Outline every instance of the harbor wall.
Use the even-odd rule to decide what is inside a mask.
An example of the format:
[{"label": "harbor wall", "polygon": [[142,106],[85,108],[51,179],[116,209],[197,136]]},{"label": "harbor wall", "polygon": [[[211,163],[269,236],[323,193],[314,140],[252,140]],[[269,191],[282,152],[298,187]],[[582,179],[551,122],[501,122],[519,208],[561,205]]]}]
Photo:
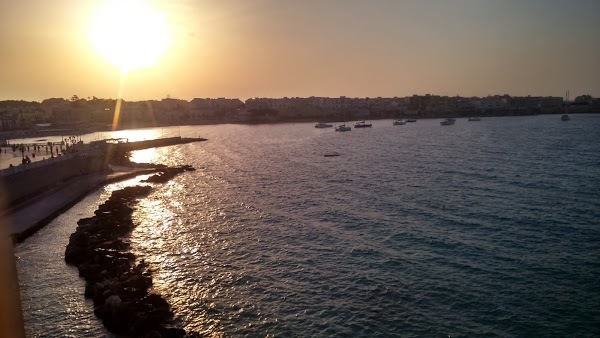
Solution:
[{"label": "harbor wall", "polygon": [[42,161],[15,167],[12,171],[7,170],[3,170],[3,175],[0,175],[0,192],[3,196],[4,202],[9,206],[18,203],[60,183],[60,182],[76,176],[104,171],[108,169],[104,154],[73,154],[66,156]]},{"label": "harbor wall", "polygon": [[130,142],[107,143],[106,140],[93,142],[81,152],[69,154],[53,158],[4,169],[0,169],[0,198],[4,199],[7,206],[15,205],[43,192],[61,182],[76,176],[100,172],[108,170],[108,163],[112,157],[122,155],[129,151],[203,141],[207,140],[202,138],[190,138],[172,137],[167,138]]},{"label": "harbor wall", "polygon": [[[138,150],[158,147],[169,146],[202,141],[207,141],[203,138],[191,138],[173,137],[168,138],[164,138],[148,140],[128,142],[118,143],[103,143],[106,148],[105,151],[109,153],[115,152],[122,152]],[[97,143],[101,145],[101,142]]]}]

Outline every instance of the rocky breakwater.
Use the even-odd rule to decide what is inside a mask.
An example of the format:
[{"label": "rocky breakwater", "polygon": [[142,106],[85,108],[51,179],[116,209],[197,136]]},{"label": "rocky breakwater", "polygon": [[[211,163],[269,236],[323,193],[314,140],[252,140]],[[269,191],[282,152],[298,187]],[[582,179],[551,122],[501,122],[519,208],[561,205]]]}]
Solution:
[{"label": "rocky breakwater", "polygon": [[193,171],[196,169],[189,165],[184,165],[177,167],[172,167],[164,168],[160,170],[154,175],[143,181],[144,182],[158,183],[162,183],[166,182],[174,177],[179,174],[185,171]]},{"label": "rocky breakwater", "polygon": [[[71,236],[65,252],[65,263],[78,267],[79,275],[86,280],[85,297],[92,299],[95,307],[94,312],[109,330],[119,335],[138,337],[196,337],[196,333],[186,331],[174,325],[173,315],[167,302],[159,295],[151,292],[152,274],[150,267],[142,260],[138,261],[132,252],[126,238],[136,226],[132,219],[133,209],[138,200],[151,192],[152,186],[135,186],[114,191],[108,200],[95,211],[95,216],[79,220],[77,229]],[[169,168],[169,175],[191,169],[187,166],[178,168]]]}]

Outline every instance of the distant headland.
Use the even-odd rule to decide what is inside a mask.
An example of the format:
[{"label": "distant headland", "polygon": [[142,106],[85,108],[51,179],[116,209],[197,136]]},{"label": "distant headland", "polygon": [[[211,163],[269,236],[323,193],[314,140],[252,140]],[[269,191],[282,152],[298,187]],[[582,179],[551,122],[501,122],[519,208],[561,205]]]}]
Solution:
[{"label": "distant headland", "polygon": [[316,121],[344,121],[362,119],[408,118],[434,118],[484,116],[505,116],[572,113],[600,113],[600,98],[594,98],[590,95],[582,95],[569,102],[560,97],[494,95],[483,97],[441,96],[428,94],[404,97],[367,97],[363,98],[339,97],[318,97],[250,98],[245,101],[235,98],[196,98],[190,101],[172,98],[142,101],[123,101],[93,97],[83,98],[75,95],[68,99],[60,98],[51,98],[38,102],[15,100],[0,101],[0,132],[22,131],[55,132],[61,133],[65,130],[76,130],[80,132],[109,129],[113,122],[115,112],[119,106],[119,129],[189,124],[250,123],[266,123]]}]

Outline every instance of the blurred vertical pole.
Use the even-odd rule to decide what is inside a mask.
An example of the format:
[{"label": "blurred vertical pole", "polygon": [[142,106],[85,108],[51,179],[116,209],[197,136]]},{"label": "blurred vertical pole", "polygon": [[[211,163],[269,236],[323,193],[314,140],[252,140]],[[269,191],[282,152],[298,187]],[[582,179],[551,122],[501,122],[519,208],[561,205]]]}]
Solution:
[{"label": "blurred vertical pole", "polygon": [[24,325],[20,299],[19,285],[12,241],[7,232],[8,226],[5,213],[4,201],[2,197],[4,194],[1,180],[0,182],[0,213],[0,337],[13,337],[18,338],[25,337],[24,332]]}]

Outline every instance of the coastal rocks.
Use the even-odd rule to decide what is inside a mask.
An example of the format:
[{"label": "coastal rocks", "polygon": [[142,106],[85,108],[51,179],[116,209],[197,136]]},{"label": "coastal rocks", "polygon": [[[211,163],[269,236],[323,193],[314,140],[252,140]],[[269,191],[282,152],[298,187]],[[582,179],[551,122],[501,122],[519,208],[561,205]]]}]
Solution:
[{"label": "coastal rocks", "polygon": [[120,335],[138,337],[142,336],[169,337],[183,337],[187,335],[183,329],[172,327],[173,314],[167,302],[160,296],[149,291],[152,285],[151,271],[143,260],[136,264],[136,256],[129,251],[129,244],[123,241],[122,237],[128,235],[135,226],[132,220],[133,206],[139,198],[148,194],[152,188],[148,186],[136,186],[114,191],[109,199],[96,210],[95,216],[79,220],[77,230],[71,236],[65,252],[65,263],[78,267],[79,274],[86,282],[85,297],[93,300],[95,313],[109,330]]},{"label": "coastal rocks", "polygon": [[184,166],[166,168],[161,170],[156,174],[143,181],[143,182],[158,183],[162,183],[166,182],[171,179],[177,175],[186,171],[193,171],[196,169],[189,165],[182,165]]}]

